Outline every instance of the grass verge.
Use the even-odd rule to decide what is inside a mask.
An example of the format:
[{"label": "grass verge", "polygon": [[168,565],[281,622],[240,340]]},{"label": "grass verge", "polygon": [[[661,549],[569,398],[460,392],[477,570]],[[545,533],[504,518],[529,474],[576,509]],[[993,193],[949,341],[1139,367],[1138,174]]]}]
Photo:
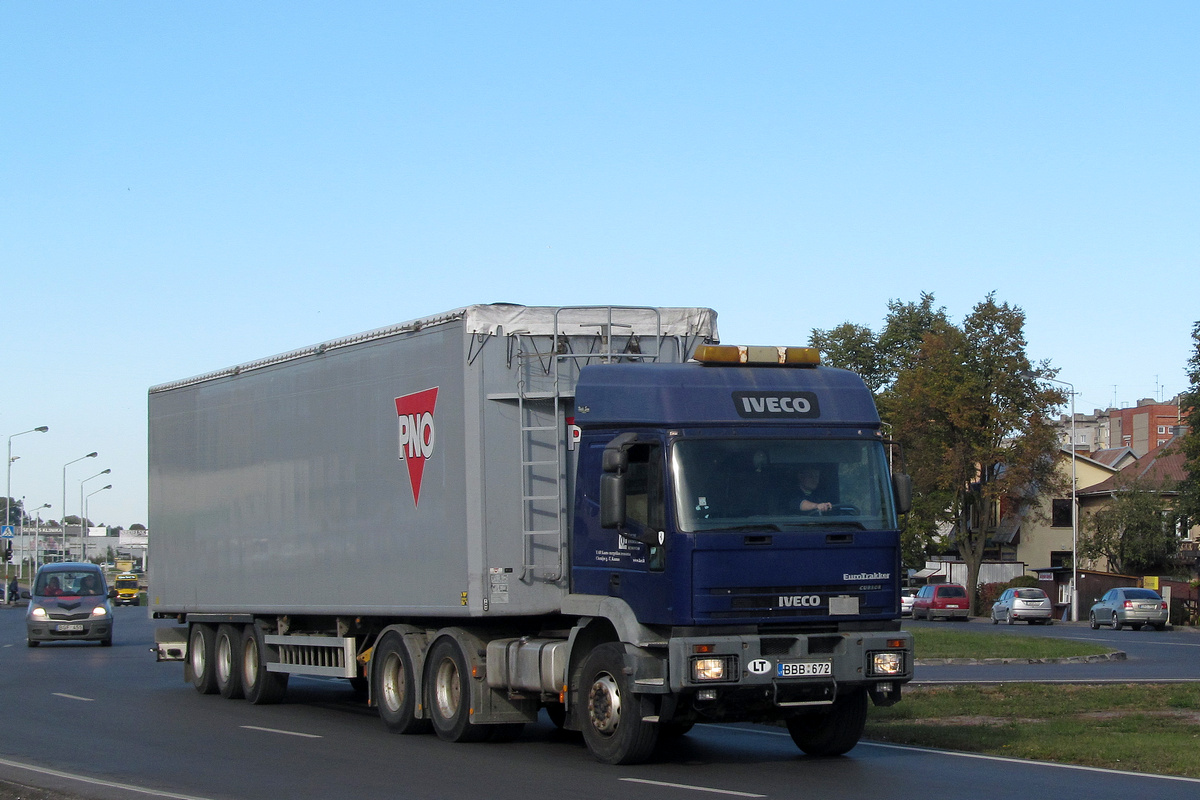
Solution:
[{"label": "grass verge", "polygon": [[1194,684],[1073,686],[1025,684],[990,686],[918,687],[905,690],[905,700],[893,707],[871,709],[865,736],[871,740],[1157,774],[1200,777],[1196,754],[1200,746],[1200,687]]},{"label": "grass verge", "polygon": [[1001,635],[965,631],[920,628],[908,631],[913,635],[917,659],[942,658],[999,658],[1040,659],[1098,655],[1110,652],[1112,648],[1098,643],[1037,636]]}]

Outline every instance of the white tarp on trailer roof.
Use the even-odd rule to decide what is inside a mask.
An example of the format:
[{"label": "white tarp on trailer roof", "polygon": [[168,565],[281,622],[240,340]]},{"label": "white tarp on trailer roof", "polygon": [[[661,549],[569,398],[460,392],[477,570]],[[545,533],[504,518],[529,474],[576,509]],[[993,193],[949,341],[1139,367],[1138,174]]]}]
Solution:
[{"label": "white tarp on trailer roof", "polygon": [[556,307],[525,306],[512,304],[489,304],[468,306],[432,316],[348,336],[186,379],[153,386],[149,392],[155,393],[232,375],[364,342],[461,320],[468,334],[494,335],[500,330],[506,335],[518,333],[537,336],[553,335],[557,315],[558,333],[570,336],[600,334],[611,317],[614,335],[696,337],[717,342],[716,312],[708,308],[664,308],[616,306]]}]

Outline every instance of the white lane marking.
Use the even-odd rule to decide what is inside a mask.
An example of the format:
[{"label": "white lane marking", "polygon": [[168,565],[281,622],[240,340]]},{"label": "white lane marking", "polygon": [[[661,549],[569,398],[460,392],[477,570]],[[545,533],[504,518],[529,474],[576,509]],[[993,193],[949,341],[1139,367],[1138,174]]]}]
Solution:
[{"label": "white lane marking", "polygon": [[264,727],[247,725],[242,725],[243,729],[287,735],[304,738],[311,738],[316,739],[323,738],[323,736],[312,734]]},{"label": "white lane marking", "polygon": [[94,698],[90,698],[72,695],[58,692],[55,692],[51,695],[69,699],[76,700],[86,702],[94,702]]},{"label": "white lane marking", "polygon": [[872,742],[863,742],[862,745],[886,749],[930,753],[962,758],[991,761],[1019,765],[1035,765],[1060,769],[1139,778],[1147,778],[1171,781],[1200,784],[1200,778],[1169,775],[1162,775],[1080,765],[1066,764],[988,755],[984,754],[960,752],[910,746]]},{"label": "white lane marking", "polygon": [[[1081,765],[1068,764],[954,751],[905,745],[889,744],[870,741],[861,741],[858,746],[925,753],[1019,765],[1033,765],[1059,769],[1142,778],[1146,778],[1200,784],[1200,778],[1136,772]],[[718,726],[730,731],[773,736],[791,736],[783,731],[759,730],[753,729]]]},{"label": "white lane marking", "polygon": [[111,788],[174,800],[210,800],[207,798],[141,787],[134,785],[104,780],[48,768],[40,767],[0,757],[0,765],[91,785]]},{"label": "white lane marking", "polygon": [[762,798],[768,796],[767,795],[728,790],[684,784],[651,780],[632,778],[619,778],[620,781],[644,784],[649,785],[689,790],[701,792],[752,798]]}]

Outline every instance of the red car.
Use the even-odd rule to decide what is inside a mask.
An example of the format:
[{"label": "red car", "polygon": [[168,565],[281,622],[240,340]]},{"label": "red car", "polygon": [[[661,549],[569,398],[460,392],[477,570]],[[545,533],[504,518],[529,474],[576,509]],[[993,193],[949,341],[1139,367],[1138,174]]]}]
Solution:
[{"label": "red car", "polygon": [[912,604],[912,615],[914,619],[926,618],[932,620],[937,617],[945,619],[967,619],[969,612],[969,599],[965,587],[958,584],[930,584],[921,588]]}]

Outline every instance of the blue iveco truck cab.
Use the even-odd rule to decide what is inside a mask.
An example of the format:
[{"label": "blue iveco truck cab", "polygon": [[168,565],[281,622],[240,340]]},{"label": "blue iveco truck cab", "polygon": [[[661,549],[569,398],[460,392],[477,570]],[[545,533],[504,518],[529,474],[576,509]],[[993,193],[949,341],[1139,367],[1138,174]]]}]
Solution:
[{"label": "blue iveco truck cab", "polygon": [[592,754],[606,763],[634,763],[651,757],[658,740],[683,735],[697,722],[782,722],[803,752],[820,755],[845,754],[861,737],[869,702],[893,704],[913,672],[912,639],[900,626],[898,517],[909,505],[909,480],[893,474],[872,395],[856,374],[823,366],[810,348],[721,346],[710,309],[619,307],[538,308],[495,304],[470,307],[156,387],[150,391],[151,525],[157,539],[148,592],[153,614],[181,624],[159,629],[159,660],[181,660],[195,689],[258,703],[278,702],[292,673],[360,680],[388,729],[400,733],[432,732],[451,742],[510,738],[543,710],[560,727],[581,731]]}]

